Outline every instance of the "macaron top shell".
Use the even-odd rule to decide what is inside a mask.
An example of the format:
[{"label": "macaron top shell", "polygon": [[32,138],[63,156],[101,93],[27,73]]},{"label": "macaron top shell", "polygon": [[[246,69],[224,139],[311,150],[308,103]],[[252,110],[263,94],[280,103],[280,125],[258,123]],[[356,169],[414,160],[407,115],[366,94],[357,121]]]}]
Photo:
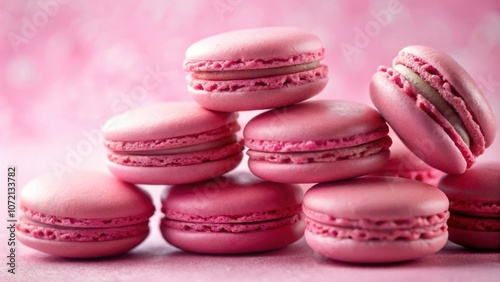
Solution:
[{"label": "macaron top shell", "polygon": [[106,140],[117,141],[141,141],[162,139],[202,133],[222,127],[236,121],[238,113],[225,113],[212,111],[205,109],[193,102],[176,102],[174,103],[160,103],[131,110],[123,113],[111,118],[103,127],[103,133]]},{"label": "macaron top shell", "polygon": [[263,140],[270,141],[316,141],[349,138],[349,140],[339,140],[340,143],[353,141],[360,137],[372,135],[378,135],[372,140],[362,140],[365,142],[372,141],[388,134],[388,127],[380,114],[375,110],[367,106],[353,102],[336,100],[329,101],[325,100],[306,101],[305,102],[287,107],[279,108],[269,111],[257,116],[250,121],[244,129],[244,133],[245,139]]},{"label": "macaron top shell", "polygon": [[480,215],[483,213],[500,216],[500,163],[496,162],[487,162],[478,164],[461,175],[447,175],[442,178],[439,183],[439,188],[447,195],[450,200],[450,210],[470,214]]},{"label": "macaron top shell", "polygon": [[190,184],[174,186],[165,189],[161,197],[163,206],[162,211],[165,212],[167,210],[183,214],[196,215],[204,217],[227,215],[248,215],[256,212],[271,211],[300,206],[303,193],[301,188],[297,185],[283,184],[266,181],[260,179],[248,173],[240,172],[206,181]]},{"label": "macaron top shell", "polygon": [[306,63],[319,60],[323,58],[324,50],[320,39],[315,35],[306,30],[292,27],[266,27],[260,28],[247,29],[228,32],[208,37],[197,42],[192,45],[187,49],[184,64],[184,69],[190,71],[219,71],[272,68]]},{"label": "macaron top shell", "polygon": [[448,200],[443,192],[433,186],[413,180],[391,177],[365,177],[362,178],[338,182],[324,183],[316,185],[307,191],[304,197],[304,205],[305,209],[322,214],[327,215],[331,218],[340,218],[356,220],[362,219],[381,220],[411,219],[415,217],[432,216],[442,213],[448,210]]},{"label": "macaron top shell", "polygon": [[[442,96],[446,90],[461,98],[464,102],[453,106],[456,110],[462,107],[466,107],[475,123],[479,124],[479,129],[476,128],[475,132],[470,132],[474,127],[473,123],[464,117],[465,113],[457,111],[468,129],[472,139],[477,144],[483,143],[478,140],[484,138],[485,146],[488,147],[493,143],[496,133],[496,121],[492,110],[477,84],[467,72],[455,60],[445,53],[430,47],[424,46],[408,46],[400,51],[394,60],[393,65],[400,63],[412,68],[416,72],[422,76],[424,72],[429,72],[429,77],[424,77]],[[477,154],[478,149],[474,149],[474,143],[471,149],[473,153]],[[440,81],[439,76],[442,76],[442,85],[439,85]]]},{"label": "macaron top shell", "polygon": [[85,219],[116,218],[142,216],[147,219],[154,213],[154,208],[150,196],[144,191],[133,185],[125,183],[104,172],[85,170],[76,170],[64,173],[61,177],[54,174],[44,175],[34,179],[24,186],[21,192],[21,206],[32,211],[44,214],[50,216],[70,218]]}]

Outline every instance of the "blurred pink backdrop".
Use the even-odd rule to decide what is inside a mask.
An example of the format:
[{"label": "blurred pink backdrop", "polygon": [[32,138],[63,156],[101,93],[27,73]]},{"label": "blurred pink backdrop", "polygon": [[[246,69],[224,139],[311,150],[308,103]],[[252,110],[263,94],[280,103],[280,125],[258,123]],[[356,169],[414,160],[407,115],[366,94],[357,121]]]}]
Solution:
[{"label": "blurred pink backdrop", "polygon": [[[59,169],[86,167],[103,168],[104,156],[99,130],[108,117],[125,110],[160,101],[191,100],[186,91],[185,76],[182,66],[185,49],[198,39],[225,31],[243,28],[266,26],[296,26],[308,29],[322,38],[326,51],[325,62],[330,68],[328,87],[314,99],[349,99],[370,104],[368,89],[369,79],[379,64],[390,64],[397,51],[406,45],[417,44],[429,45],[447,52],[466,68],[482,87],[498,118],[500,113],[500,2],[496,0],[486,1],[418,1],[414,0],[332,1],[328,0],[306,1],[231,0],[125,1],[46,0],[28,1],[2,0],[0,4],[0,31],[2,38],[0,49],[0,158],[5,165],[16,164],[20,169],[19,187],[38,174]],[[497,159],[500,154],[500,137],[481,159]],[[249,119],[254,113],[243,113],[242,120]]]}]

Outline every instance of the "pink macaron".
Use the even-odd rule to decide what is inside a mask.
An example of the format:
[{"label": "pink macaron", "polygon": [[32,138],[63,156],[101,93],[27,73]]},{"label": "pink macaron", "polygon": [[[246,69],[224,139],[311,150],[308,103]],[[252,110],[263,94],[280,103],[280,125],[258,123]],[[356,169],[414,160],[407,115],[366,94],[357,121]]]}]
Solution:
[{"label": "pink macaron", "polygon": [[496,250],[500,249],[500,163],[496,162],[488,162],[486,163],[479,163],[461,175],[448,175],[443,177],[439,184],[439,188],[448,196],[450,203],[450,218],[448,222],[449,228],[449,240],[466,247],[482,249],[489,249]]},{"label": "pink macaron", "polygon": [[235,133],[240,129],[236,113],[226,113],[211,111],[203,108],[193,102],[179,102],[175,103],[160,103],[128,111],[111,118],[103,127],[105,142],[108,152],[108,167],[115,176],[125,181],[138,184],[182,184],[205,180],[221,175],[233,169],[241,162],[243,146],[242,141],[238,140]]},{"label": "pink macaron", "polygon": [[414,154],[404,145],[396,134],[392,131],[388,132],[393,142],[390,148],[391,153],[388,161],[382,168],[373,173],[369,174],[369,176],[387,176],[407,178],[423,182],[437,187],[439,180],[444,174],[444,173],[428,165]]},{"label": "pink macaron", "polygon": [[396,262],[415,259],[437,252],[445,245],[448,237],[447,226],[446,222],[448,218],[448,200],[443,192],[433,186],[420,182],[403,178],[389,177],[366,177],[344,181],[318,184],[307,191],[304,197],[303,209],[306,216],[306,229],[305,236],[307,244],[318,253],[332,259],[346,262],[365,263],[381,263]]},{"label": "pink macaron", "polygon": [[23,214],[16,226],[18,239],[25,245],[45,253],[57,256],[77,258],[90,258],[110,256],[127,252],[135,247],[145,240],[149,233],[148,223],[155,210],[151,199],[147,193],[134,185],[122,182],[110,175],[99,171],[75,170],[59,176],[53,174],[41,176],[29,182],[21,191],[21,207]]},{"label": "pink macaron", "polygon": [[494,115],[488,103],[478,86],[467,72],[454,60],[446,54],[430,47],[420,46],[410,46],[401,50],[393,62],[392,67],[380,67],[371,80],[370,90],[371,98],[374,104],[397,134],[413,153],[430,165],[449,174],[461,174],[475,162],[475,158],[483,153],[485,149],[492,144],[496,134],[496,124]]},{"label": "pink macaron", "polygon": [[319,63],[324,56],[324,48],[319,38],[315,35],[306,30],[289,27],[267,27],[232,31],[212,36],[201,40],[193,44],[187,49],[184,64],[184,69],[191,72],[187,78],[188,90],[199,104],[208,109],[227,112],[248,110],[267,109],[293,104],[307,99],[319,93],[326,86],[328,67]]},{"label": "pink macaron", "polygon": [[247,172],[240,172],[208,181],[191,184],[167,187],[161,197],[162,211],[165,215],[161,222],[161,231],[167,242],[180,249],[193,252],[215,254],[233,254],[265,251],[284,247],[302,238],[305,227],[301,211],[303,191],[300,187],[288,184],[280,184],[261,180]]},{"label": "pink macaron", "polygon": [[248,122],[244,129],[245,144],[248,148],[249,160],[248,164],[251,171],[257,176],[270,181],[286,183],[308,183],[332,181],[363,175],[380,169],[388,159],[391,140],[388,135],[388,127],[380,114],[375,110],[367,106],[353,102],[330,100],[309,101],[286,107],[278,108],[258,115]]}]

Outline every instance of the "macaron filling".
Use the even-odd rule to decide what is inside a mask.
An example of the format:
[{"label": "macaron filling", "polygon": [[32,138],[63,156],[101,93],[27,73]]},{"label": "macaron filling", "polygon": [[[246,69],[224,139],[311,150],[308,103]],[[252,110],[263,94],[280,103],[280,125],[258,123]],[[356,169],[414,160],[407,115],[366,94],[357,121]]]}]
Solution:
[{"label": "macaron filling", "polygon": [[391,141],[390,137],[387,136],[371,142],[355,146],[336,149],[312,151],[306,152],[267,152],[252,150],[247,150],[247,155],[253,160],[260,161],[264,161],[272,163],[286,163],[303,164],[310,163],[331,162],[368,157],[388,150],[392,142]]},{"label": "macaron filling", "polygon": [[112,162],[122,165],[130,166],[149,167],[183,166],[188,165],[198,164],[206,162],[220,160],[234,156],[241,153],[244,148],[243,141],[233,142],[226,144],[227,141],[223,142],[219,142],[223,145],[207,149],[183,153],[171,153],[167,154],[161,153],[163,151],[156,151],[158,154],[153,151],[149,151],[145,154],[141,154],[126,152],[108,152],[108,159]]},{"label": "macaron filling", "polygon": [[148,222],[150,217],[154,212],[152,211],[149,213],[141,215],[123,217],[111,218],[88,218],[86,219],[69,217],[65,217],[49,215],[23,207],[20,207],[26,219],[27,217],[34,222],[38,222],[42,224],[58,226],[75,227],[116,227],[139,224],[140,223]]},{"label": "macaron filling", "polygon": [[283,75],[300,72],[312,70],[320,66],[320,61],[315,61],[313,62],[296,65],[262,69],[234,70],[236,71],[208,71],[200,72],[196,71],[192,73],[192,77],[196,79],[211,80],[226,80],[245,79],[249,79],[273,76]]},{"label": "macaron filling", "polygon": [[207,232],[223,232],[236,233],[257,231],[270,230],[297,223],[302,219],[301,204],[277,210],[273,210],[248,214],[236,215],[220,215],[204,216],[187,214],[170,210],[163,210],[165,216],[161,222],[162,227],[167,227],[186,231]]},{"label": "macaron filling", "polygon": [[236,223],[224,223],[202,222],[189,222],[172,220],[167,218],[162,218],[161,224],[166,227],[187,231],[206,232],[223,232],[236,233],[269,230],[279,228],[287,225],[291,225],[299,222],[302,218],[300,214],[298,214],[291,216],[267,221]]},{"label": "macaron filling", "polygon": [[132,225],[105,228],[103,227],[81,227],[59,226],[46,224],[34,221],[24,216],[18,223],[16,227],[18,232],[30,237],[44,240],[70,242],[93,242],[117,240],[139,236],[147,236],[149,232],[148,222],[145,222]]},{"label": "macaron filling", "polygon": [[105,146],[112,151],[140,151],[155,150],[175,148],[198,144],[220,139],[224,137],[230,136],[237,132],[240,128],[240,127],[237,121],[233,121],[225,125],[214,129],[199,133],[153,140],[140,140],[130,141],[108,140],[105,141]]},{"label": "macaron filling", "polygon": [[420,77],[419,75],[409,68],[405,66],[400,64],[396,64],[393,68],[403,76],[407,81],[413,85],[419,94],[426,98],[441,114],[453,127],[460,136],[465,143],[470,146],[470,139],[469,135],[465,126],[456,112],[444,99],[437,90],[433,88],[430,84]]},{"label": "macaron filling", "polygon": [[120,152],[129,155],[168,155],[188,153],[192,152],[208,150],[224,147],[231,144],[237,143],[238,141],[237,137],[234,135],[223,137],[223,138],[194,145],[168,149],[150,150],[138,151],[134,151]]},{"label": "macaron filling", "polygon": [[438,237],[447,232],[447,222],[449,214],[447,210],[437,214],[426,216],[419,216],[407,219],[385,219],[381,220],[361,219],[338,218],[327,215],[304,207],[304,212],[306,215],[306,230],[314,234],[320,234],[339,239],[350,239],[359,241],[380,240],[396,241],[397,240],[411,240],[428,239]]},{"label": "macaron filling", "polygon": [[[474,154],[472,150],[475,148],[478,149],[476,141],[472,138],[470,146],[463,139],[455,128],[439,111],[434,105],[421,94],[419,92],[404,76],[392,68],[388,67],[379,67],[378,71],[385,73],[388,79],[393,82],[397,86],[401,88],[403,92],[415,101],[416,105],[430,116],[434,120],[438,123],[453,141],[465,159],[469,168],[475,161],[475,155],[479,155],[483,151],[478,151]],[[484,137],[482,139],[483,144],[484,146]],[[474,136],[469,134],[469,138]],[[467,132],[471,132],[468,129]]]},{"label": "macaron filling", "polygon": [[210,92],[239,92],[262,91],[287,87],[296,87],[319,81],[327,78],[328,71],[328,67],[324,65],[308,70],[284,74],[268,76],[246,79],[220,80],[207,80],[194,78],[192,74],[187,76],[187,80],[188,86],[194,90]]},{"label": "macaron filling", "polygon": [[288,140],[284,141],[280,140],[263,140],[245,137],[245,145],[250,149],[259,151],[280,152],[316,151],[335,149],[346,147],[351,147],[359,145],[381,139],[388,134],[388,127],[382,127],[373,131],[341,138],[336,138],[321,140]]},{"label": "macaron filling", "polygon": [[249,70],[262,69],[275,68],[305,64],[312,62],[319,61],[324,58],[324,47],[316,51],[300,53],[298,54],[292,54],[287,56],[267,58],[245,58],[221,60],[191,60],[189,59],[185,60],[183,66],[185,71],[202,72],[213,72]]}]

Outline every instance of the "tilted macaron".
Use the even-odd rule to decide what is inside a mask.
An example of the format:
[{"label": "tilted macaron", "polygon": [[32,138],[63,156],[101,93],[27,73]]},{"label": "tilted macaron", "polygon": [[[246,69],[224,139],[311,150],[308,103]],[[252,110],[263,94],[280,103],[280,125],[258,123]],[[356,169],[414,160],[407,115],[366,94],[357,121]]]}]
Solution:
[{"label": "tilted macaron", "polygon": [[302,238],[305,227],[301,211],[303,192],[301,188],[294,185],[273,183],[259,179],[249,173],[240,172],[208,181],[191,184],[167,187],[161,197],[162,205],[162,211],[165,215],[161,222],[161,231],[167,242],[183,250],[194,252],[216,254],[232,254],[265,251],[284,247]]},{"label": "tilted macaron", "polygon": [[485,163],[479,163],[461,175],[448,175],[443,177],[439,184],[439,188],[448,196],[450,203],[450,218],[448,222],[449,228],[449,240],[466,247],[485,249],[500,249],[500,163],[496,162],[487,162]]},{"label": "tilted macaron", "polygon": [[388,127],[382,117],[376,110],[364,105],[348,101],[322,100],[316,100],[276,109],[260,114],[248,122],[244,129],[245,144],[248,148],[249,160],[248,164],[251,171],[256,175],[267,180],[286,183],[309,183],[330,181],[354,177],[372,172],[382,167],[389,157],[389,147],[392,141],[388,135]]},{"label": "tilted macaron", "polygon": [[496,124],[494,115],[488,103],[478,86],[467,72],[454,60],[446,54],[430,47],[420,46],[410,46],[401,50],[393,62],[392,67],[380,67],[373,77],[370,86],[371,99],[376,107],[410,150],[431,166],[450,174],[460,174],[473,165],[476,157],[482,154],[485,149],[492,144],[496,134]]},{"label": "tilted macaron", "polygon": [[433,186],[420,182],[403,178],[389,177],[365,177],[356,179],[336,182],[318,184],[309,189],[305,194],[303,207],[306,218],[306,229],[305,236],[307,244],[313,249],[324,256],[340,261],[362,263],[380,263],[395,262],[416,259],[439,251],[446,243],[448,236],[446,220],[448,219],[448,200],[442,191]]},{"label": "tilted macaron", "polygon": [[320,61],[324,56],[324,49],[319,37],[303,29],[288,27],[267,27],[232,31],[212,36],[201,40],[193,44],[187,49],[184,64],[184,69],[192,73],[187,77],[188,90],[199,104],[209,109],[221,111],[236,111],[266,109],[293,104],[307,99],[317,94],[326,86],[328,69],[325,65],[321,65]]},{"label": "tilted macaron", "polygon": [[59,176],[54,174],[41,176],[31,181],[22,189],[20,203],[23,214],[16,225],[18,239],[25,245],[37,250],[56,256],[79,258],[89,258],[111,256],[127,252],[135,247],[145,240],[149,233],[148,219],[154,214],[154,207],[150,197],[147,193],[134,185],[122,182],[107,173],[97,171],[75,170]]},{"label": "tilted macaron", "polygon": [[369,174],[369,176],[389,176],[407,178],[423,182],[437,187],[439,180],[444,174],[444,173],[428,165],[409,150],[401,141],[397,135],[390,131],[389,134],[393,142],[390,148],[391,153],[389,159],[382,168],[373,173]]},{"label": "tilted macaron", "polygon": [[128,111],[111,118],[103,127],[105,142],[108,152],[108,167],[115,176],[125,181],[140,184],[184,184],[209,179],[223,174],[233,169],[241,162],[243,146],[242,141],[238,140],[235,133],[240,129],[237,119],[237,113],[228,113],[216,112],[205,109],[193,102],[178,102],[176,103],[160,103]]}]

